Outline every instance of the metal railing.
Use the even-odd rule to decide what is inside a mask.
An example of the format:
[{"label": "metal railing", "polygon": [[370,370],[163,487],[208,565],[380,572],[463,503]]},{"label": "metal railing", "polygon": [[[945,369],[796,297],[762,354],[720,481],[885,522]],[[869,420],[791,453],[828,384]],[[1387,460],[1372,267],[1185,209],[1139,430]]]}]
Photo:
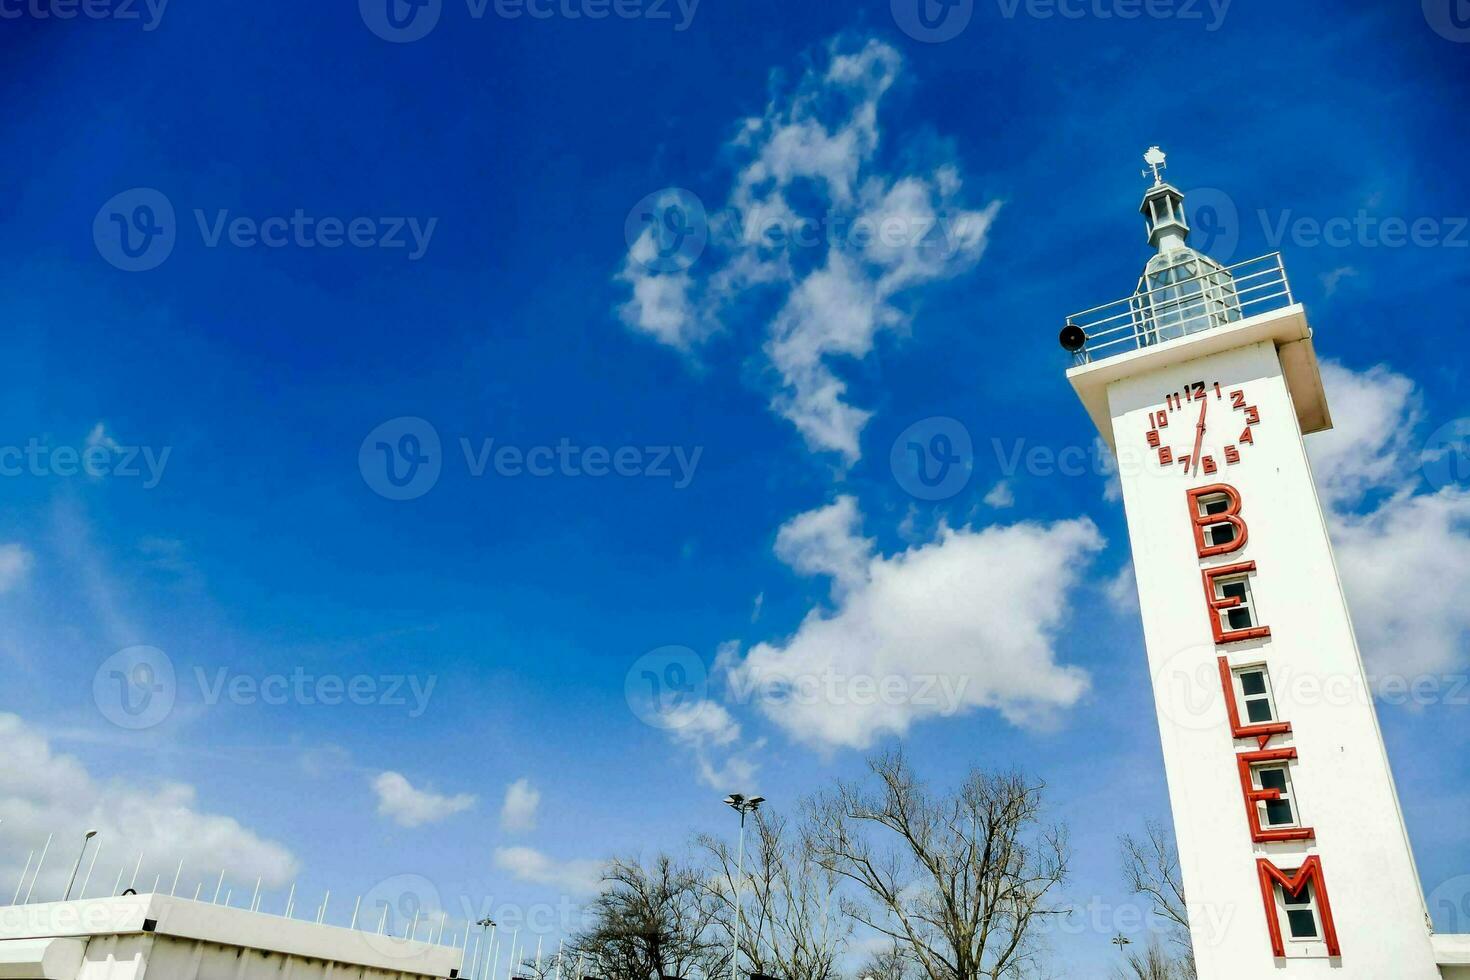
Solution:
[{"label": "metal railing", "polygon": [[1142,288],[1125,298],[1068,316],[1067,326],[1082,331],[1082,342],[1072,353],[1078,365],[1162,343],[1183,336],[1210,330],[1252,316],[1290,306],[1294,302],[1279,251],[1219,269],[1213,269],[1192,277],[1148,288]]}]

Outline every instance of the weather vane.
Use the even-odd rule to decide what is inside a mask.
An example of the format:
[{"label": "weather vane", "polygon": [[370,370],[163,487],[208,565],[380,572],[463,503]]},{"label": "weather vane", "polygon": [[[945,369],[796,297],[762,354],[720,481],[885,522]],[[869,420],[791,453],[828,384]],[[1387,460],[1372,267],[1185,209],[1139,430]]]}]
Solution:
[{"label": "weather vane", "polygon": [[1153,145],[1144,153],[1144,159],[1151,169],[1142,171],[1143,176],[1147,177],[1151,174],[1156,184],[1162,182],[1162,172],[1166,167],[1166,156],[1159,146]]}]

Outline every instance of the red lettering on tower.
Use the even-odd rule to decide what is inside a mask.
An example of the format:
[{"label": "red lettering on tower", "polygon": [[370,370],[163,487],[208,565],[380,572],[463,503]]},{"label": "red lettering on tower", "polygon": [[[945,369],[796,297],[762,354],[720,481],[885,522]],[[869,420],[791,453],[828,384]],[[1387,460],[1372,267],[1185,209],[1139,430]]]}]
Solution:
[{"label": "red lettering on tower", "polygon": [[[1198,557],[1202,559],[1232,553],[1244,547],[1248,539],[1248,526],[1240,516],[1242,501],[1239,491],[1227,484],[1220,483],[1186,491]],[[1218,525],[1229,525],[1234,531],[1232,538],[1217,544],[1207,543],[1205,535],[1206,529]],[[1205,507],[1200,503],[1204,497],[1225,496],[1227,503],[1226,510],[1215,513],[1205,513]]]},{"label": "red lettering on tower", "polygon": [[1290,873],[1281,871],[1267,858],[1258,858],[1258,873],[1266,918],[1274,955],[1278,957],[1285,957],[1284,943],[1276,905],[1273,885],[1279,884],[1291,897],[1300,897],[1309,886],[1314,890],[1327,949],[1329,956],[1340,956],[1341,953],[1319,856],[1313,855],[1306,859],[1300,868]]}]

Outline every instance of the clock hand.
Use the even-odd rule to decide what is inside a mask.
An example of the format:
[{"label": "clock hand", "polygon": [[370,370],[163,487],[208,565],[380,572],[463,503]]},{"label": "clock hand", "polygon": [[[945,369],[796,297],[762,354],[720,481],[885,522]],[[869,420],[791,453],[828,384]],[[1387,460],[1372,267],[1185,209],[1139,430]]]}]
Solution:
[{"label": "clock hand", "polygon": [[1197,434],[1192,459],[1194,476],[1198,474],[1203,440],[1206,428],[1206,415],[1208,407],[1208,398],[1201,401],[1201,411],[1196,428]]}]

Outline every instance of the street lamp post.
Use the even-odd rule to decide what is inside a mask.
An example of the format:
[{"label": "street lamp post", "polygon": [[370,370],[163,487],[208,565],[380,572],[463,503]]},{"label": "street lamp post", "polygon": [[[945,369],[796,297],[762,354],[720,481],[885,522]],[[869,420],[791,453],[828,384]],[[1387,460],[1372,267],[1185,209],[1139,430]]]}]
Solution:
[{"label": "street lamp post", "polygon": [[86,831],[64,895],[63,901],[69,900],[72,889],[89,841],[99,833],[94,829],[90,829]]},{"label": "street lamp post", "polygon": [[723,801],[740,813],[740,831],[737,864],[737,877],[735,889],[735,907],[736,915],[732,938],[732,955],[731,980],[738,980],[738,965],[739,943],[742,919],[743,857],[746,817],[748,813],[755,812],[765,801],[763,797],[757,796],[747,798],[741,794],[732,794]]}]

